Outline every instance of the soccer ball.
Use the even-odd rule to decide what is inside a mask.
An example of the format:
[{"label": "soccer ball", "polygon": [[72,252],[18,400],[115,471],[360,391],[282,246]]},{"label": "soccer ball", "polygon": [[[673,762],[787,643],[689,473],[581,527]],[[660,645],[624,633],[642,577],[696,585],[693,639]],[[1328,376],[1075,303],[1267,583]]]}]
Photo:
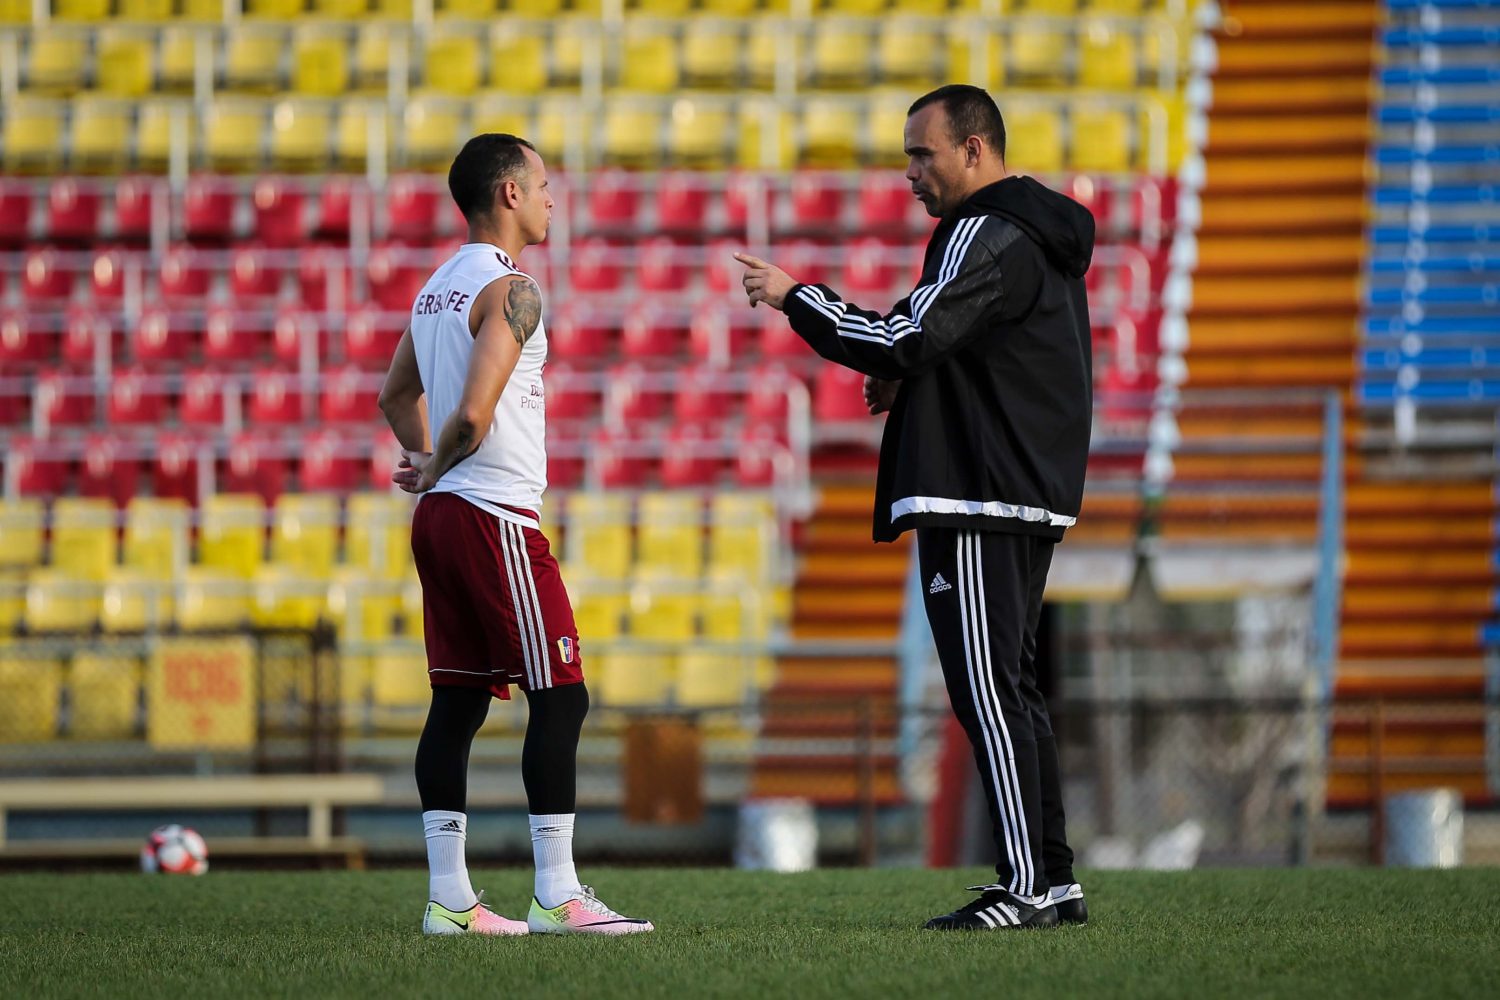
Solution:
[{"label": "soccer ball", "polygon": [[140,857],[141,867],[144,872],[177,874],[202,875],[208,870],[208,854],[205,841],[195,830],[175,824],[160,827],[152,831],[142,848]]}]

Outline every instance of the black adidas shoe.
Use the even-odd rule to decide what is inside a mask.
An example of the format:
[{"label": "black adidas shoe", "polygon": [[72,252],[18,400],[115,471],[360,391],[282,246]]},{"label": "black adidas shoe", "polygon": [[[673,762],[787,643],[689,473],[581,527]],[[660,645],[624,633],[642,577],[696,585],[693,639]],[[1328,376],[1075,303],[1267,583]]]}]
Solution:
[{"label": "black adidas shoe", "polygon": [[1081,885],[1076,883],[1053,887],[1050,894],[1053,906],[1061,923],[1076,925],[1085,925],[1088,921],[1088,910]]},{"label": "black adidas shoe", "polygon": [[926,923],[925,930],[990,930],[1055,927],[1058,923],[1058,914],[1049,897],[1039,904],[1013,894],[999,885],[970,886],[968,890],[982,893],[978,898],[950,913],[933,918]]}]

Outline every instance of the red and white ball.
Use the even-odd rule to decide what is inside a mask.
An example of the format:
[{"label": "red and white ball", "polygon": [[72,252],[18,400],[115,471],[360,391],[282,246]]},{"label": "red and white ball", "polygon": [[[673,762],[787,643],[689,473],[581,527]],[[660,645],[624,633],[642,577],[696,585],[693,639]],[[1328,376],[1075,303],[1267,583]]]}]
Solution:
[{"label": "red and white ball", "polygon": [[172,824],[154,829],[142,848],[140,857],[141,867],[144,872],[155,873],[202,875],[208,870],[208,853],[205,841],[196,831],[176,824]]}]

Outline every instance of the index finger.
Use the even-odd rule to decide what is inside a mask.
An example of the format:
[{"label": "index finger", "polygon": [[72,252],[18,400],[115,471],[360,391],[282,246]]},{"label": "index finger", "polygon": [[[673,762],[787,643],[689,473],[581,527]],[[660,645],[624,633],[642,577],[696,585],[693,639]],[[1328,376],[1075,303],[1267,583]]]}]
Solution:
[{"label": "index finger", "polygon": [[770,264],[752,255],[740,252],[734,252],[733,257],[739,262],[749,267],[756,268],[770,268]]}]

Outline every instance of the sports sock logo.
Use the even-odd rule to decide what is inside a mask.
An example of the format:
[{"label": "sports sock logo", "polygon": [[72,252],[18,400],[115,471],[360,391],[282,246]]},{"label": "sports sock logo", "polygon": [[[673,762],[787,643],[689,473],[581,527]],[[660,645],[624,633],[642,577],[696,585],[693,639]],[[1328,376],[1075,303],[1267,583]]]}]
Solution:
[{"label": "sports sock logo", "polygon": [[946,581],[940,572],[934,576],[929,588],[929,594],[936,594],[953,589],[952,585]]},{"label": "sports sock logo", "polygon": [[455,820],[450,819],[438,828],[437,832],[454,833],[462,833],[464,828]]}]

